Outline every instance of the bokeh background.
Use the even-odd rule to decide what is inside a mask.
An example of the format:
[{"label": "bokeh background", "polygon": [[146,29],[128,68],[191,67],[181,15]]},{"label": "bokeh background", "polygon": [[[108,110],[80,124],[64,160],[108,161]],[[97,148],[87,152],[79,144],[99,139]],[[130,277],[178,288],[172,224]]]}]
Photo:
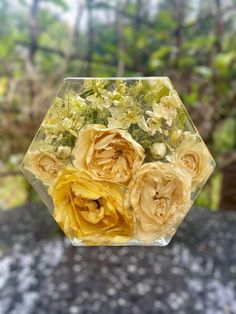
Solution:
[{"label": "bokeh background", "polygon": [[[0,0],[0,227],[0,314],[17,313],[88,313],[92,312],[127,313],[169,313],[173,310],[184,313],[236,313],[235,286],[230,280],[235,277],[235,255],[236,165],[236,0],[9,0]],[[169,76],[180,95],[199,131],[217,162],[217,168],[197,199],[195,212],[190,218],[190,227],[184,227],[169,248],[158,250],[159,257],[155,255],[155,249],[97,249],[92,250],[70,248],[58,230],[36,194],[22,176],[19,169],[21,159],[40,124],[62,80],[67,76]],[[132,282],[138,282],[133,298],[120,294],[116,298],[116,283],[124,280],[124,288],[131,290]],[[113,284],[106,298],[102,293],[106,276],[110,268],[114,271]],[[42,303],[38,293],[44,292],[45,281],[49,286],[49,295],[62,285],[55,296]],[[94,291],[86,288],[92,279],[99,290],[92,300],[94,310],[86,304]],[[166,277],[166,268],[151,271],[154,264],[165,265],[169,265],[170,275],[174,268],[176,273]],[[182,296],[168,289],[175,283],[181,289],[181,279],[185,292]],[[52,275],[53,269],[59,265],[66,281],[59,284],[63,277],[59,271],[58,279]],[[90,276],[86,265],[91,266],[92,272],[100,272],[100,282]],[[86,307],[82,312],[76,290],[84,293],[83,303]],[[163,278],[159,290],[156,280],[152,283],[152,274]],[[41,260],[49,274],[35,267]],[[26,284],[28,296],[24,298],[24,278],[33,281]],[[195,281],[184,280],[186,274],[197,277]],[[143,309],[142,297],[149,305],[148,310]],[[70,285],[76,278],[80,278],[81,270],[84,274],[81,280]],[[178,268],[182,261],[185,265],[181,272]],[[195,292],[191,298],[187,297],[190,290]],[[206,291],[207,302],[200,292]],[[95,306],[98,298],[103,307]],[[208,283],[208,275],[216,280]],[[218,299],[220,303],[209,302],[214,298]],[[173,256],[179,260],[174,266]],[[151,289],[155,295],[147,297]],[[126,263],[119,260],[127,256]],[[205,226],[205,219],[212,222]],[[227,247],[231,247],[231,252],[225,251]],[[107,304],[113,297],[111,307]],[[205,255],[197,262],[199,255]],[[205,274],[207,267],[213,267]],[[188,261],[193,265],[188,268]],[[158,299],[157,294],[164,296]]]},{"label": "bokeh background", "polygon": [[236,1],[232,0],[152,0],[148,1],[138,0],[112,0],[108,1],[92,0],[0,0],[0,179],[0,208],[8,208],[26,201],[35,196],[19,172],[18,165],[54,96],[62,79],[66,76],[169,76],[174,83],[193,120],[217,162],[217,169],[198,199],[198,204],[214,210],[235,208],[236,172],[236,61]]}]

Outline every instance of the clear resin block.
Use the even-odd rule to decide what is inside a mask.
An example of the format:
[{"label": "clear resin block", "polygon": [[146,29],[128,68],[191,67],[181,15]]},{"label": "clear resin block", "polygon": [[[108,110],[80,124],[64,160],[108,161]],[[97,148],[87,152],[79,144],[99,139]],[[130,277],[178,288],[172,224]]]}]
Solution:
[{"label": "clear resin block", "polygon": [[38,193],[61,228],[74,245],[153,245],[162,246],[167,245],[188,212],[194,200],[215,167],[215,162],[195,127],[171,82],[167,77],[153,77],[151,78],[69,78],[64,80],[22,162],[23,173]]}]

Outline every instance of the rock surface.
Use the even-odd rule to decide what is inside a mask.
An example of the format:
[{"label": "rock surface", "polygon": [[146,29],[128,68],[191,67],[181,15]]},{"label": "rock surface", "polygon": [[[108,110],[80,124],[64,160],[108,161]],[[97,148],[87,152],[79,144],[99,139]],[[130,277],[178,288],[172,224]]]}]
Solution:
[{"label": "rock surface", "polygon": [[236,242],[235,238],[236,222],[236,214],[232,212],[223,212],[214,214],[204,209],[192,209],[187,218],[178,231],[169,246],[161,248],[155,247],[72,247],[59,231],[54,221],[43,206],[38,204],[0,212],[0,314],[74,314],[81,313],[85,314],[94,313],[140,314],[165,313],[193,314],[198,313],[209,314],[236,313]]}]

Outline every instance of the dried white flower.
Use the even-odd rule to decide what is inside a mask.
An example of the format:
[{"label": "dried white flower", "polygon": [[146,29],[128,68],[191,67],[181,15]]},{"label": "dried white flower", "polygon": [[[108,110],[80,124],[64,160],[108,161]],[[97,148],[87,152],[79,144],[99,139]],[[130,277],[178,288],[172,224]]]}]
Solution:
[{"label": "dried white flower", "polygon": [[151,154],[152,156],[155,160],[160,159],[164,157],[166,153],[166,147],[164,143],[161,143],[157,142],[153,144],[151,148]]}]

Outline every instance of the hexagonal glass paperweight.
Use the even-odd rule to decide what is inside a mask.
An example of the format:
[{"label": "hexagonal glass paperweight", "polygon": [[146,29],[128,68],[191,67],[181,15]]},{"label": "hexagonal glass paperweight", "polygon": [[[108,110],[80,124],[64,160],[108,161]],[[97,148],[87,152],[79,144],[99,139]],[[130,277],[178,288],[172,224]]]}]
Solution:
[{"label": "hexagonal glass paperweight", "polygon": [[153,245],[162,246],[168,244],[180,224],[188,212],[194,200],[213,170],[216,164],[196,129],[170,80],[166,77],[154,77],[150,78],[65,78],[22,162],[23,173],[38,193],[61,228],[74,245]]}]

